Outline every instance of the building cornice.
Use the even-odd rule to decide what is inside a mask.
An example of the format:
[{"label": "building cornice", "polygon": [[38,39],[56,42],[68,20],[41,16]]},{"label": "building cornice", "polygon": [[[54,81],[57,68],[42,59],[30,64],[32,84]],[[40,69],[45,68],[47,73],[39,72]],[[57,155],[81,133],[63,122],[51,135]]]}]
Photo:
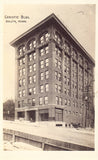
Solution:
[{"label": "building cornice", "polygon": [[31,33],[32,32],[33,32],[40,27],[46,24],[48,24],[46,23],[53,21],[51,22],[55,21],[55,23],[57,23],[63,30],[63,31],[67,32],[66,33],[71,39],[83,52],[92,62],[94,66],[95,65],[95,61],[94,60],[89,54],[77,40],[71,33],[64,25],[57,17],[53,12],[51,15],[50,15],[39,23],[22,34],[12,41],[10,43],[11,47],[12,45],[14,48],[18,41],[19,41],[24,37]]}]

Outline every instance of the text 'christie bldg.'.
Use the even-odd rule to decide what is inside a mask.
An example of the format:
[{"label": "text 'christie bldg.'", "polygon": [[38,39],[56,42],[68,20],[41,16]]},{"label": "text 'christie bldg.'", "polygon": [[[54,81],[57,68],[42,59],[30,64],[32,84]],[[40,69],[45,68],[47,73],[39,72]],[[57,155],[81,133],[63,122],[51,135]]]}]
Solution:
[{"label": "text 'christie bldg.'", "polygon": [[23,118],[28,121],[28,120],[37,121],[55,121],[64,122],[65,126],[69,126],[73,123],[78,124],[79,122],[82,127],[89,126],[94,126],[94,104],[93,95],[94,65],[94,61],[92,58],[61,22],[54,14],[52,14],[29,30],[11,42],[11,46],[15,47],[16,53],[16,92],[15,105],[16,103],[15,110],[15,119]]}]

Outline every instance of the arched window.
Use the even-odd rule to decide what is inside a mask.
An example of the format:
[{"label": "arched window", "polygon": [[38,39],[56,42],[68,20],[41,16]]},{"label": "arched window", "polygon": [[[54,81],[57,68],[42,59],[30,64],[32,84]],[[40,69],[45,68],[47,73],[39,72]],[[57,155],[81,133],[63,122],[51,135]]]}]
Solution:
[{"label": "arched window", "polygon": [[65,52],[67,52],[67,54],[70,50],[70,46],[65,40],[64,47]]},{"label": "arched window", "polygon": [[23,45],[19,47],[18,52],[20,56],[24,54],[25,50],[25,45]]},{"label": "arched window", "polygon": [[57,32],[56,31],[54,36],[55,40],[58,44],[62,44],[62,39],[59,33]]},{"label": "arched window", "polygon": [[28,50],[30,50],[36,47],[36,41],[37,40],[33,39],[29,41],[27,47]]},{"label": "arched window", "polygon": [[50,34],[51,33],[45,32],[40,36],[40,42],[41,44],[49,40]]},{"label": "arched window", "polygon": [[76,50],[74,49],[73,48],[72,53],[74,58],[77,59],[78,59],[78,54]]},{"label": "arched window", "polygon": [[83,58],[80,54],[79,58],[79,62],[82,66],[83,62]]}]

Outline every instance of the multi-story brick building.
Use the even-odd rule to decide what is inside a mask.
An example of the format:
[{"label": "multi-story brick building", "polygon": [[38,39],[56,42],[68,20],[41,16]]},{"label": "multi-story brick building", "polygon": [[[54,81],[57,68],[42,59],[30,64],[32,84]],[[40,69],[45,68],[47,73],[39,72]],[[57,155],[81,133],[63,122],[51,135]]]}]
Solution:
[{"label": "multi-story brick building", "polygon": [[56,121],[65,122],[65,126],[69,125],[69,127],[72,123],[76,124],[80,123],[81,126],[92,126],[94,123],[94,104],[93,95],[94,65],[94,61],[90,55],[87,52],[73,36],[62,23],[53,13],[51,15],[11,42],[11,46],[15,47],[16,53],[16,97],[15,118],[18,119],[21,117],[26,120],[39,121]]}]

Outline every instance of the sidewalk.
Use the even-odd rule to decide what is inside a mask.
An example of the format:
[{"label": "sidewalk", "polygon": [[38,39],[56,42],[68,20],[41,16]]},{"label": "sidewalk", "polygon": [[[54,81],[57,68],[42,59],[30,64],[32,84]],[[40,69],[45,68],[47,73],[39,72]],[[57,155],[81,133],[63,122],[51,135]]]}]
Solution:
[{"label": "sidewalk", "polygon": [[7,129],[7,128],[10,129],[20,131],[26,133],[27,133],[38,136],[49,138],[62,141],[67,142],[68,142],[81,145],[90,147],[94,148],[94,132],[93,130],[85,129],[66,128],[62,127],[45,126],[39,126],[34,123],[33,123],[13,122],[4,121],[3,127]]}]

